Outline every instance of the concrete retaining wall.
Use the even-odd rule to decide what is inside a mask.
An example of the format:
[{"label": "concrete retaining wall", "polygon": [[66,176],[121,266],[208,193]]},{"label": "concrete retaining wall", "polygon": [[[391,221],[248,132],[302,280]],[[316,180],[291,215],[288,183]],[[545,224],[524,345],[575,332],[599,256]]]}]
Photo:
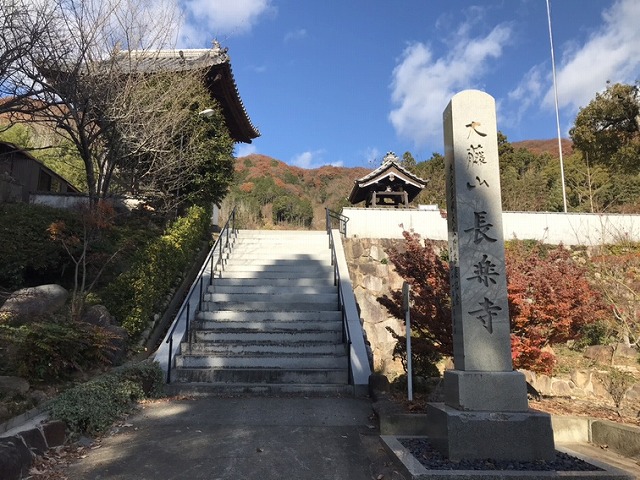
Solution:
[{"label": "concrete retaining wall", "polygon": [[593,420],[590,425],[591,435],[591,442],[595,444],[605,446],[627,457],[636,457],[640,456],[640,427],[616,423],[611,421],[603,420]]},{"label": "concrete retaining wall", "polygon": [[[587,417],[553,416],[551,416],[555,444],[581,444],[590,443],[608,448],[625,457],[636,458],[640,455],[640,427],[622,424],[605,420],[598,420]],[[385,402],[376,402],[373,407],[379,417],[380,435],[409,436],[427,436],[428,416],[423,413],[413,413],[389,412],[380,404]]]},{"label": "concrete retaining wall", "polygon": [[[633,241],[640,241],[640,215],[591,214],[544,212],[503,212],[503,230],[505,240],[516,238],[538,240],[551,244],[580,245],[597,245],[605,243],[615,243],[622,240]],[[424,237],[435,240],[448,240],[446,215],[439,210],[354,208],[344,208],[342,214],[349,218],[347,225],[347,237],[366,238],[395,239],[402,238],[402,230],[412,230]]]}]

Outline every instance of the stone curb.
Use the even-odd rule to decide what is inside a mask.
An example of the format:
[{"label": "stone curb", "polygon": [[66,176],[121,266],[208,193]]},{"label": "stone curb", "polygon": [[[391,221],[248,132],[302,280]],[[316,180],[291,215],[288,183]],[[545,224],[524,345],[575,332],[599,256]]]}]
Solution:
[{"label": "stone curb", "polygon": [[35,457],[42,455],[49,449],[63,445],[67,439],[66,424],[58,419],[34,426],[21,431],[14,435],[0,438],[0,472],[2,472],[2,480],[20,480],[27,475]]},{"label": "stone curb", "polygon": [[[579,443],[600,445],[628,458],[636,459],[640,458],[640,427],[587,417],[558,416],[552,415],[552,426],[554,434],[554,441],[559,444]],[[380,379],[378,375],[371,375],[369,394],[373,402],[373,408],[379,420],[380,434],[390,436],[426,436],[426,425],[427,417],[426,413],[406,413],[390,399],[388,391],[388,383]]]},{"label": "stone curb", "polygon": [[29,421],[37,417],[46,411],[42,408],[36,407],[12,418],[0,424],[0,438],[5,433],[16,428],[20,427]]}]

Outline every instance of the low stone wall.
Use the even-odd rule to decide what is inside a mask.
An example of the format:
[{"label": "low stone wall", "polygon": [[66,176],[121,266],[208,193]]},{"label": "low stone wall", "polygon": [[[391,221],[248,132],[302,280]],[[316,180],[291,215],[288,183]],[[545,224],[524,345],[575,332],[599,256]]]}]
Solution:
[{"label": "low stone wall", "polygon": [[600,345],[587,347],[583,355],[593,366],[589,368],[582,368],[576,369],[567,374],[555,376],[550,376],[527,371],[523,371],[527,380],[542,396],[555,397],[586,398],[594,398],[612,402],[612,398],[604,381],[609,376],[612,368],[631,374],[636,380],[628,384],[623,400],[623,407],[627,403],[640,405],[640,371],[638,361],[638,349],[621,344],[616,345]]},{"label": "low stone wall", "polygon": [[42,456],[48,449],[64,445],[66,438],[66,424],[61,421],[51,421],[46,423],[22,430],[17,434],[0,438],[0,477],[4,480],[18,480],[27,477],[35,456]]},{"label": "low stone wall", "polygon": [[[404,334],[404,322],[394,318],[376,299],[402,288],[403,279],[396,273],[388,260],[387,251],[394,245],[400,245],[403,241],[394,239],[344,238],[343,243],[352,283],[361,318],[373,356],[374,371],[386,375],[390,380],[405,372],[399,360],[393,360],[393,351],[396,341],[386,328],[390,328],[397,333]],[[613,367],[629,372],[639,379],[638,349],[622,345],[589,347],[584,355],[594,368],[578,369],[563,375],[554,377],[524,371],[527,380],[541,395],[551,397],[596,398],[611,401],[611,397],[601,378],[606,375],[609,368]],[[640,382],[627,389],[624,401],[640,404]]]},{"label": "low stone wall", "polygon": [[403,279],[396,273],[388,262],[386,250],[398,241],[379,239],[364,239],[344,238],[343,243],[351,280],[363,325],[373,356],[373,367],[375,371],[383,374],[392,379],[404,372],[400,360],[393,360],[393,351],[396,341],[388,331],[387,327],[398,333],[404,332],[404,323],[390,315],[382,305],[376,299],[385,294],[389,295],[391,291],[402,288]]}]

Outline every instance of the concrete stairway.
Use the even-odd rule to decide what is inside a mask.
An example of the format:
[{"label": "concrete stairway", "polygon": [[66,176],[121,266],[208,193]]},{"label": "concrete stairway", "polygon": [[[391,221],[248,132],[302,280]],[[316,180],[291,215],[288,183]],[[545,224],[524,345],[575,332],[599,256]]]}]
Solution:
[{"label": "concrete stairway", "polygon": [[182,390],[228,394],[242,393],[263,394],[352,394],[353,388],[349,385],[347,346],[343,343],[341,314],[338,304],[338,291],[334,284],[327,233],[308,231],[256,231],[240,230],[236,245],[223,270],[217,273],[212,285],[204,293],[201,309],[191,327],[191,344],[184,343],[176,362],[173,385]]}]

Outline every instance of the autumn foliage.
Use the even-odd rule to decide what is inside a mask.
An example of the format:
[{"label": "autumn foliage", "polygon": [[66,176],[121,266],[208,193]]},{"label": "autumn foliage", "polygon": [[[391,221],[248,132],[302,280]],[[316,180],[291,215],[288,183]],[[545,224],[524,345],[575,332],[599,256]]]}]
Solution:
[{"label": "autumn foliage", "polygon": [[517,241],[510,243],[510,247],[506,251],[509,308],[510,312],[512,337],[512,355],[515,367],[548,373],[552,371],[555,360],[552,353],[542,350],[547,346],[578,338],[583,327],[605,317],[606,311],[601,296],[589,282],[586,265],[571,257],[571,251],[561,246],[551,247],[536,243]]},{"label": "autumn foliage", "polygon": [[[511,325],[512,355],[514,367],[545,373],[551,373],[555,363],[553,353],[544,348],[576,338],[580,335],[581,328],[604,317],[606,312],[599,294],[591,285],[588,280],[586,267],[573,259],[569,251],[561,246],[556,247],[527,242],[514,241],[506,251],[508,295]],[[412,285],[412,297],[414,302],[411,310],[412,334],[412,344],[418,347],[415,352],[435,361],[440,355],[452,355],[451,309],[449,271],[446,248],[440,247],[428,240],[421,240],[418,234],[404,232],[405,241],[400,248],[392,248],[388,253],[397,273]],[[378,299],[395,317],[403,319],[401,291]],[[396,335],[399,345],[404,344],[404,337]]]}]

